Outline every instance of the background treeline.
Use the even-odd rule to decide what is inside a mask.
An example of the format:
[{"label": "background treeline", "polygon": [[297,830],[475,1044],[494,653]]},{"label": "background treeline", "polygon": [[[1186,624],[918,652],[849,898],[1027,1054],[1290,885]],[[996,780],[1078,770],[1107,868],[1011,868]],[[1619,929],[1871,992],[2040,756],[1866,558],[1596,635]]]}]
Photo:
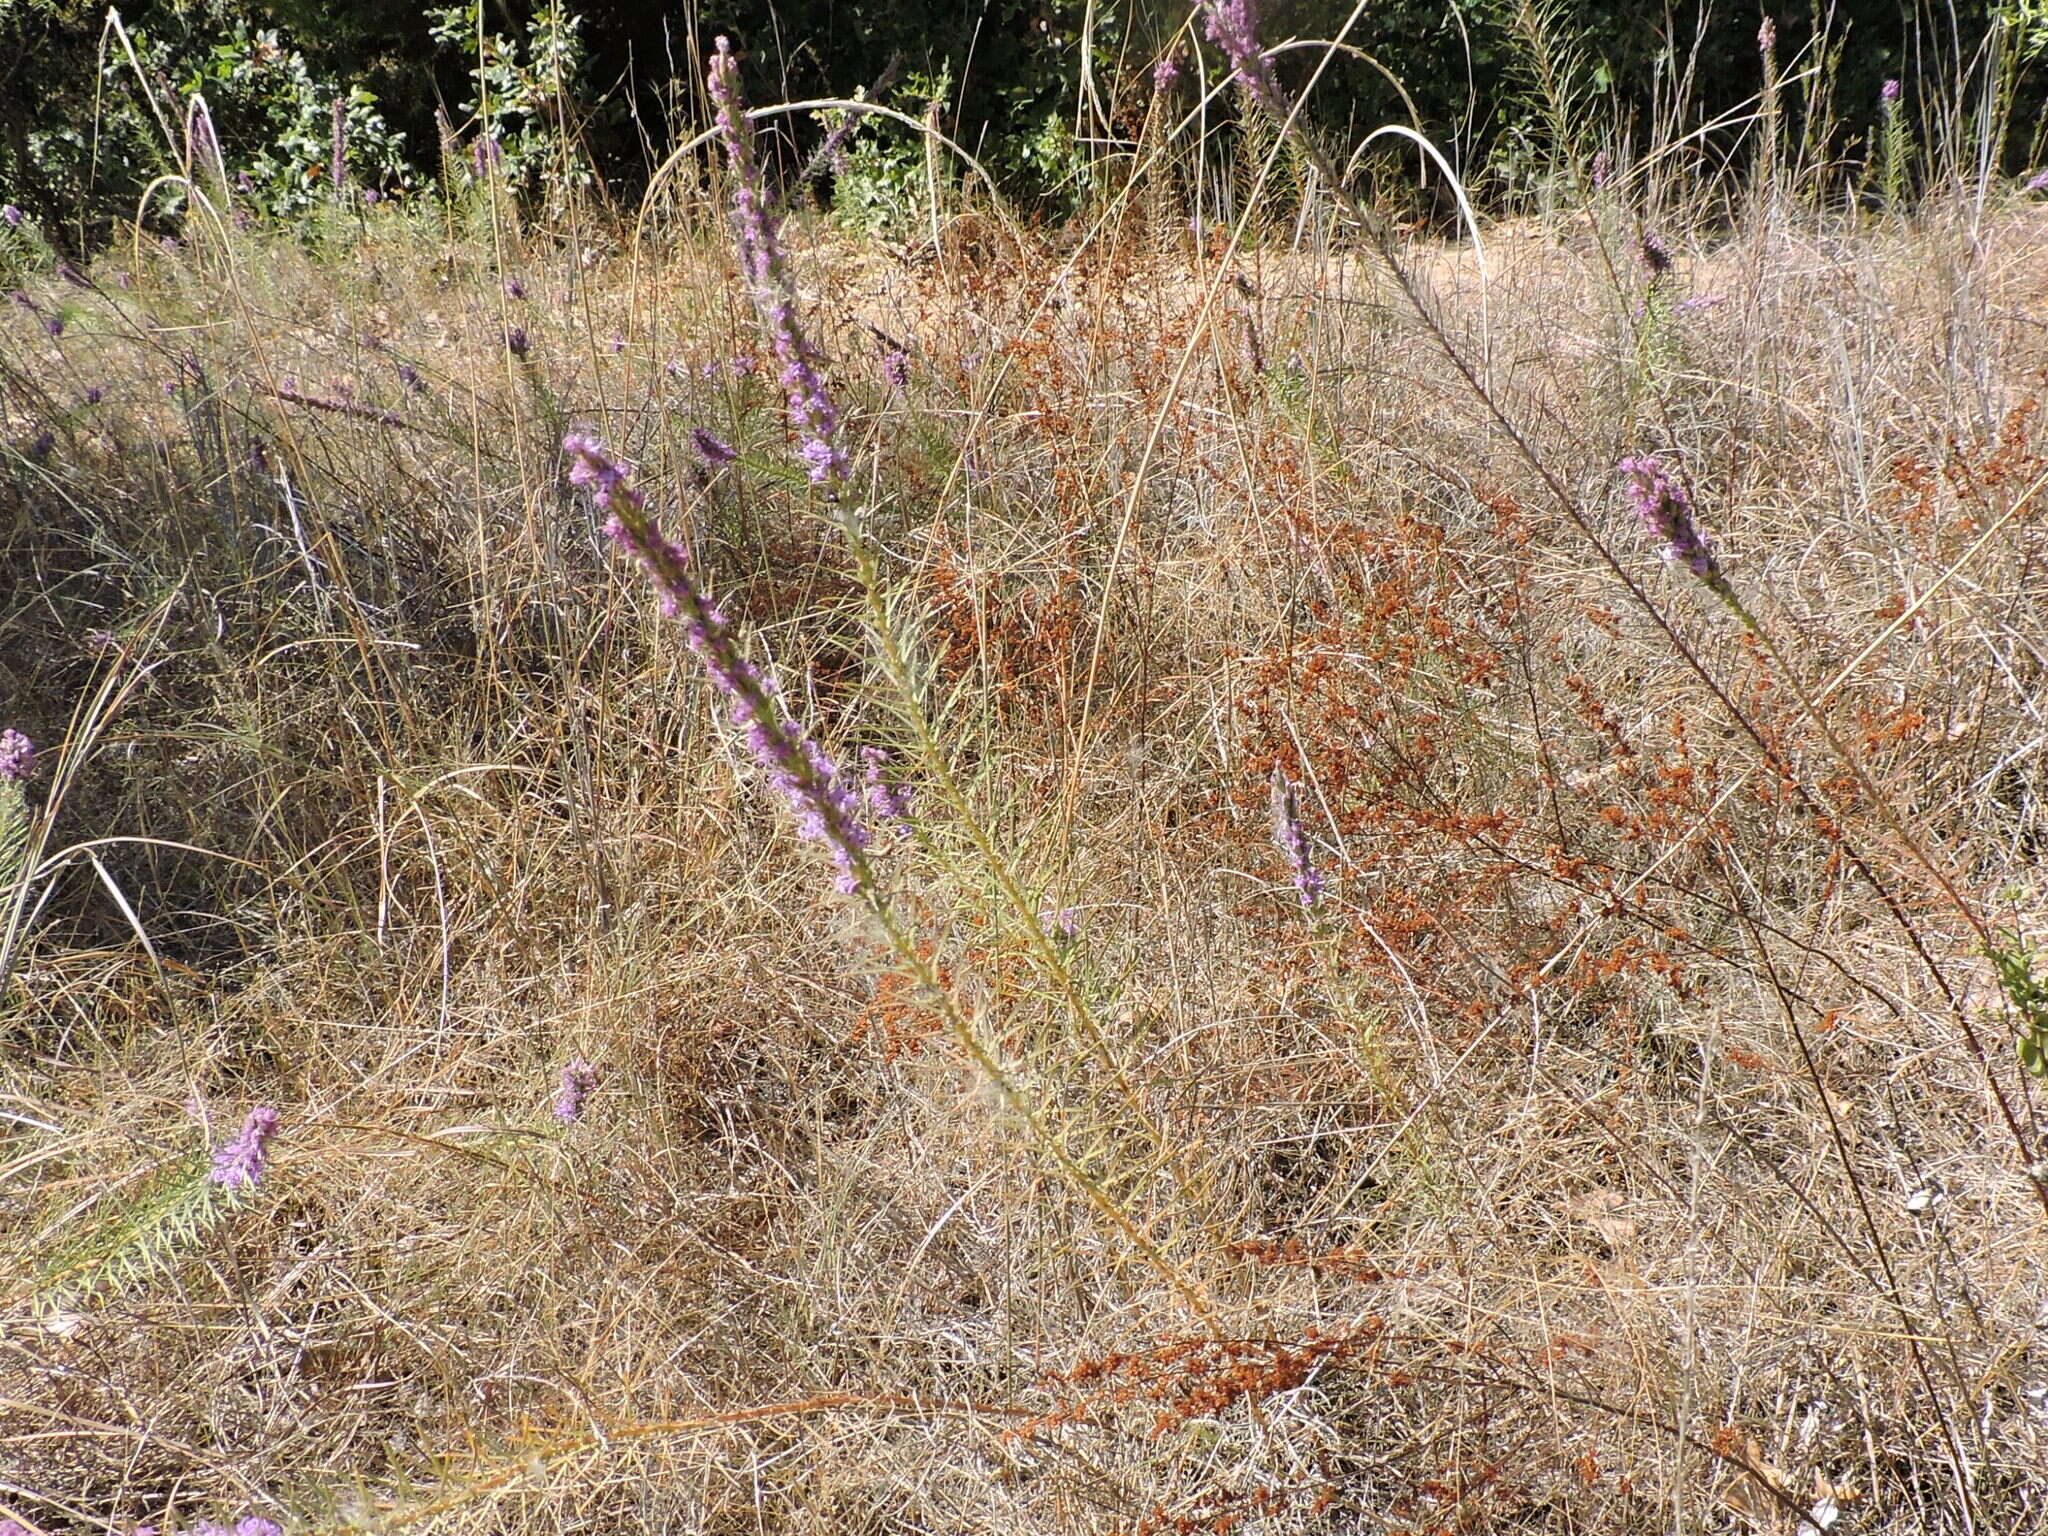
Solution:
[{"label": "background treeline", "polygon": [[[409,0],[133,0],[113,23],[95,0],[0,0],[0,196],[32,213],[62,245],[80,246],[133,211],[152,178],[177,169],[187,101],[201,92],[246,202],[284,215],[330,198],[338,114],[347,184],[385,196],[417,192],[451,170],[444,160],[494,140],[494,170],[523,183],[592,186],[626,199],[699,116],[697,61],[717,32],[740,40],[757,101],[867,94],[923,119],[929,111],[1006,182],[1006,191],[1053,214],[1134,134],[1150,96],[1152,63],[1194,37],[1184,6],[1146,0],[744,0],[672,8],[630,0],[421,5]],[[1493,204],[1534,195],[1607,141],[1670,142],[1703,127],[1695,146],[1711,161],[1742,162],[1763,74],[1757,29],[1771,15],[1789,125],[1815,165],[1866,158],[1879,122],[1882,82],[1899,78],[1909,116],[1921,101],[1953,104],[1929,134],[1990,147],[2015,170],[2039,152],[2041,55],[2048,50],[2048,5],[2041,0],[1862,0],[1773,9],[1659,6],[1628,0],[1375,0],[1349,35],[1360,51],[1333,67],[1315,101],[1333,129],[1417,117]],[[892,166],[914,158],[908,129],[867,126],[824,171],[851,205],[886,202]],[[1267,41],[1334,36],[1352,9],[1344,0],[1274,0],[1263,21]],[[786,122],[791,152],[807,153],[824,126],[810,116]],[[1306,50],[1286,56],[1282,71],[1300,78],[1314,62]]]}]

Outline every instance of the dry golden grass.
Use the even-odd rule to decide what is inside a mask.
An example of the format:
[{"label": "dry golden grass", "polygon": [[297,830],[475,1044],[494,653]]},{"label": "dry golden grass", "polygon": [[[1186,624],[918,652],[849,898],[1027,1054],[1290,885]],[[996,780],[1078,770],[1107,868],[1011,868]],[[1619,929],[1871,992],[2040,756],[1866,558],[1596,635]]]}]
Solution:
[{"label": "dry golden grass", "polygon": [[[1623,213],[1488,231],[1486,283],[1469,251],[1413,251],[1490,390],[1642,588],[1632,597],[1364,257],[1273,242],[1221,266],[1156,239],[1068,252],[964,235],[917,260],[822,246],[803,263],[901,644],[913,655],[959,803],[914,767],[919,834],[883,848],[894,902],[1015,1093],[1000,1094],[764,794],[681,646],[560,476],[562,427],[587,421],[621,446],[761,659],[842,759],[873,742],[918,761],[843,551],[791,469],[773,388],[729,368],[760,346],[716,242],[432,229],[389,211],[313,253],[256,235],[104,261],[92,292],[52,285],[2,321],[1,714],[50,748],[27,805],[56,808],[2,1012],[0,1511],[49,1532],[272,1514],[303,1530],[1705,1532],[2048,1531],[2048,1235],[2026,1163],[2048,1149],[1979,938],[1930,865],[1994,928],[2042,931],[2048,212],[2039,204],[1851,227],[1785,217],[1682,240],[1675,273],[1651,295]],[[1775,662],[1634,527],[1612,466],[1642,450],[1682,462],[1731,577],[1856,765],[1838,756]],[[248,1197],[178,1218],[169,1194],[258,1102],[283,1111],[271,1174]],[[1294,776],[1330,896],[1305,913],[1265,823],[1274,765]],[[580,1055],[601,1075],[579,1124],[549,1113],[559,1071]],[[732,438],[744,462],[694,480],[694,426]],[[884,383],[880,332],[911,347],[909,390]],[[1072,945],[1033,933],[1033,905],[1075,912]]]}]

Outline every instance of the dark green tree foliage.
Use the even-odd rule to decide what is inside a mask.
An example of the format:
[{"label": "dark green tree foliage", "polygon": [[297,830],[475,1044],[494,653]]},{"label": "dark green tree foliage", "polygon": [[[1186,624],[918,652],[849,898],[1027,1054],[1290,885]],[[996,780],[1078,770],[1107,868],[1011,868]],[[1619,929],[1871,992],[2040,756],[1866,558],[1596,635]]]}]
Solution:
[{"label": "dark green tree foliage", "polygon": [[[780,0],[717,0],[707,9],[646,5],[643,0],[585,0],[579,6],[589,99],[575,104],[576,137],[607,185],[626,196],[698,108],[696,64],[721,31],[739,46],[756,101],[845,96],[884,82],[879,99],[920,114],[934,80],[948,83],[940,123],[1029,198],[1055,191],[1058,155],[1048,150],[1048,123],[1127,127],[1077,110],[1087,18],[1096,104],[1141,102],[1145,69],[1187,19],[1187,6],[1154,0]],[[1513,194],[1539,164],[1588,152],[1588,143],[1562,145],[1532,59],[1532,36],[1552,47],[1554,73],[1587,139],[1646,134],[1652,113],[1678,100],[1687,126],[1741,107],[1760,87],[1756,12],[1647,7],[1629,0],[1375,0],[1350,38],[1402,81],[1424,126],[1487,192]],[[426,7],[407,0],[134,0],[122,10],[166,116],[195,84],[208,90],[231,166],[239,169],[293,137],[292,156],[307,158],[307,100],[353,90],[364,107],[352,175],[388,184],[432,178],[438,156],[437,103],[459,120],[475,60],[431,41]],[[109,220],[132,215],[137,190],[170,164],[162,133],[127,62],[105,45],[105,9],[89,0],[0,0],[0,197],[28,208],[65,244],[87,243]],[[1787,130],[1803,135],[1802,113],[1823,102],[1830,145],[1860,154],[1884,78],[1902,77],[1914,99],[1953,100],[2005,7],[1991,0],[1841,0],[1832,6],[1826,57],[1811,49],[1816,13],[1791,7],[1776,15],[1780,59],[1826,66],[1785,103]],[[1371,65],[1347,57],[1326,74],[1314,106],[1324,125],[1341,133],[1408,117],[1401,97]],[[1347,0],[1268,0],[1267,38],[1334,36],[1352,8]],[[484,0],[481,24],[494,35],[527,37],[535,0]],[[290,82],[243,65],[272,46],[301,61]],[[2021,99],[2008,149],[2017,163],[2041,114]],[[1730,127],[1708,150],[1735,163],[1749,151],[1742,130]],[[795,150],[816,142],[818,123],[789,121],[777,129]],[[1305,49],[1282,59],[1282,78],[1298,84],[1314,63]]]}]

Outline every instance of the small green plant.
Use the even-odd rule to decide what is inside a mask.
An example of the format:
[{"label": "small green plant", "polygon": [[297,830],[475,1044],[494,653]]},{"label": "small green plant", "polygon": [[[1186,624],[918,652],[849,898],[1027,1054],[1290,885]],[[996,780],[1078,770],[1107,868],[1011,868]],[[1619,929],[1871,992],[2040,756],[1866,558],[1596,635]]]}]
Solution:
[{"label": "small green plant", "polygon": [[555,4],[539,7],[528,21],[524,40],[485,30],[481,6],[463,3],[431,7],[426,12],[431,37],[442,49],[468,56],[474,96],[460,105],[483,146],[471,165],[478,178],[493,171],[513,187],[538,191],[555,206],[572,190],[589,186],[593,178],[584,159],[564,154],[564,124],[589,94],[590,52],[583,36],[584,17]]},{"label": "small green plant", "polygon": [[2019,1036],[2016,1048],[2021,1064],[2031,1075],[2048,1078],[2048,979],[2035,975],[2035,952],[2017,932],[2001,931],[1986,950],[1996,969],[2002,991],[2018,1016]]},{"label": "small green plant", "polygon": [[[832,215],[849,232],[898,239],[920,228],[928,220],[933,189],[923,137],[896,120],[871,118],[867,132],[845,141],[833,184]],[[896,94],[900,110],[921,113],[951,97],[952,81],[949,67],[934,73],[910,73]],[[831,113],[827,129],[836,136],[846,125]]]},{"label": "small green plant", "polygon": [[203,95],[220,136],[227,171],[237,180],[238,194],[270,217],[292,218],[333,201],[337,108],[342,118],[342,164],[349,179],[384,192],[404,188],[410,179],[403,134],[388,127],[374,95],[359,86],[343,86],[317,77],[302,52],[283,41],[278,30],[239,23],[204,55],[188,62],[180,84],[184,95]]},{"label": "small green plant", "polygon": [[38,1288],[39,1301],[60,1306],[76,1306],[111,1293],[130,1290],[169,1268],[177,1255],[195,1245],[229,1203],[208,1176],[205,1157],[194,1155],[167,1161],[149,1174],[131,1197],[118,1203],[98,1220],[87,1222],[47,1256]]}]

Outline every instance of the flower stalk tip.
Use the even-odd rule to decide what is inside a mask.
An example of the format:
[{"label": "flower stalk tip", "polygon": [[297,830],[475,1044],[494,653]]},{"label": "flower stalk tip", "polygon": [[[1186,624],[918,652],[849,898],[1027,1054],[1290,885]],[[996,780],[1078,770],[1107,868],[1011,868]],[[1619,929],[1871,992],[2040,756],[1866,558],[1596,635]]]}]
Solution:
[{"label": "flower stalk tip", "polygon": [[231,1191],[254,1187],[261,1182],[267,1169],[268,1145],[278,1126],[279,1112],[271,1106],[258,1106],[250,1110],[238,1135],[215,1152],[208,1178],[213,1183]]},{"label": "flower stalk tip", "polygon": [[1670,563],[1683,565],[1719,596],[1733,595],[1712,548],[1697,526],[1688,492],[1656,456],[1644,455],[1623,458],[1616,468],[1629,479],[1627,491],[1632,508],[1645,529],[1663,543],[1663,558]]}]

